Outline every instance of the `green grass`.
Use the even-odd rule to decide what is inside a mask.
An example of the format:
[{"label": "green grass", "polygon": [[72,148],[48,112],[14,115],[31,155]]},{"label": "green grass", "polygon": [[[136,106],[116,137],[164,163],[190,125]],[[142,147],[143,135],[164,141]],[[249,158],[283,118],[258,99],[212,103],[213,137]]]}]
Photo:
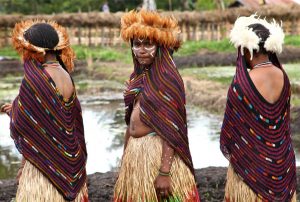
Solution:
[{"label": "green grass", "polygon": [[[94,59],[98,59],[102,61],[112,62],[117,61],[128,63],[132,62],[130,48],[124,44],[123,46],[119,47],[102,47],[98,46],[96,47],[92,47],[76,45],[72,46],[79,60],[84,60],[90,58]],[[192,55],[202,51],[221,52],[234,52],[235,48],[230,43],[228,39],[226,39],[219,41],[188,41],[184,42],[182,46],[179,50],[175,55],[182,56]],[[17,52],[11,47],[2,47],[0,50],[0,56],[4,56],[14,58],[19,58]],[[289,46],[300,47],[300,36],[286,36],[285,40],[285,44]]]},{"label": "green grass", "polygon": [[285,45],[289,45],[293,46],[300,47],[300,36],[286,36],[285,39]]},{"label": "green grass", "polygon": [[217,52],[234,52],[235,50],[235,49],[230,43],[228,39],[223,39],[225,40],[217,41],[190,41],[184,42],[182,46],[176,54],[180,56],[191,55],[196,53],[202,50]]},{"label": "green grass", "polygon": [[[72,46],[76,54],[78,60],[84,60],[90,58],[94,59],[98,59],[102,61],[111,62],[119,61],[128,63],[132,60],[131,57],[130,48],[126,47],[93,47],[74,45],[76,46]],[[11,47],[7,46],[9,47],[4,47],[0,48],[0,56],[3,56],[12,58],[16,59],[20,58],[16,51]]]},{"label": "green grass", "polygon": [[99,47],[95,47],[81,46],[77,45],[75,46],[71,46],[73,47],[76,54],[78,60],[83,60],[88,58],[97,59],[104,61],[111,62],[120,61],[128,63],[132,60],[131,58],[130,49],[127,47]]},{"label": "green grass", "polygon": [[[234,46],[230,43],[228,39],[224,39],[220,41],[190,41],[184,42],[182,46],[176,54],[180,56],[182,56],[191,55],[203,50],[207,51],[218,52],[235,52],[235,50]],[[300,47],[300,36],[286,36],[285,39],[285,45],[297,47]]]},{"label": "green grass", "polygon": [[214,67],[194,68],[187,68],[179,70],[182,76],[190,76],[195,78],[198,80],[208,80],[221,83],[221,84],[228,85],[231,83],[233,76],[235,72],[235,68],[234,67],[230,67],[226,66],[228,67]]},{"label": "green grass", "polygon": [[[209,80],[219,82],[223,84],[230,84],[232,80],[233,76],[235,72],[235,67],[231,66],[225,66],[223,67],[209,67],[197,68],[199,67],[181,69],[179,70],[182,76],[191,76],[198,79],[199,80],[204,80],[202,79]],[[300,73],[299,64],[285,64],[283,66],[289,77],[291,83],[293,84],[300,85]]]},{"label": "green grass", "polygon": [[299,70],[300,64],[286,64],[284,65],[283,66],[284,70],[286,71],[289,77],[291,83],[295,83],[300,85],[300,68]]},{"label": "green grass", "polygon": [[6,47],[1,47],[0,50],[0,56],[3,56],[12,58],[16,59],[20,58],[18,54],[12,47],[8,46]]}]

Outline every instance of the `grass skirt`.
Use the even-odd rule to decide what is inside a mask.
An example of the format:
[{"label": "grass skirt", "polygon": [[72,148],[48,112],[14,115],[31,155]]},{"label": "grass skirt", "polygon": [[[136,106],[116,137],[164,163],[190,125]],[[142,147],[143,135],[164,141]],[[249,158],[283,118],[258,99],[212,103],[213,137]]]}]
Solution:
[{"label": "grass skirt", "polygon": [[[262,198],[261,200],[244,181],[236,174],[232,166],[230,165],[229,164],[227,175],[227,180],[225,188],[225,201],[228,202],[262,202]],[[296,202],[296,193],[295,193],[291,201],[292,202]]]},{"label": "grass skirt", "polygon": [[[64,202],[66,201],[63,197],[46,177],[32,164],[28,161],[26,161],[20,178],[17,192],[16,197],[16,202]],[[88,202],[88,192],[86,184],[81,190],[74,202]]]},{"label": "grass skirt", "polygon": [[[162,139],[156,135],[148,135],[143,137],[137,138],[130,137],[127,147],[124,153],[119,174],[114,191],[114,202],[139,202],[141,201],[146,202],[156,202],[158,201],[154,184],[156,178],[161,164],[162,148]],[[194,177],[188,168],[180,158],[180,157],[175,154],[171,169],[172,191],[172,196],[163,201],[186,202],[196,202],[200,201]]]}]

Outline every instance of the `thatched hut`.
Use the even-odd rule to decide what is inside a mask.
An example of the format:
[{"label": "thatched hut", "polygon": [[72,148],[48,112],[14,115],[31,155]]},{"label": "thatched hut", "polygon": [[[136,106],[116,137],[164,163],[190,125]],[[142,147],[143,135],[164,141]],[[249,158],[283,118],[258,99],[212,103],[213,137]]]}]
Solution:
[{"label": "thatched hut", "polygon": [[[282,21],[287,35],[300,35],[300,29],[298,25],[300,21],[300,4],[282,4],[278,6],[271,5],[260,6],[257,8],[252,8],[246,6],[242,7],[229,9],[222,11],[211,11],[191,12],[187,11],[183,12],[162,12],[162,15],[172,16],[176,18],[182,30],[184,40],[219,40],[227,37],[232,25],[238,16],[244,15],[247,16],[256,13],[261,16],[271,19],[273,18],[278,21]],[[71,35],[71,42],[75,44],[98,45],[113,45],[121,43],[119,36],[120,22],[121,17],[123,14],[122,12],[114,13],[90,12],[91,13],[63,13],[55,15],[39,15],[35,16],[13,15],[0,15],[0,46],[7,45],[9,41],[9,35],[15,23],[25,19],[37,19],[54,20],[66,27],[68,27]],[[251,0],[252,3],[257,0]],[[289,1],[287,0],[279,0],[282,1]]]}]

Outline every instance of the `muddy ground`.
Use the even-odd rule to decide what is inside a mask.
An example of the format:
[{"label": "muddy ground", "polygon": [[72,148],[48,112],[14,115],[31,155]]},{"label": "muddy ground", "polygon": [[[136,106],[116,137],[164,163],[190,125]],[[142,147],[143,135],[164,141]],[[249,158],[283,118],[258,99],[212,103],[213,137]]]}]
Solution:
[{"label": "muddy ground", "polygon": [[[175,62],[176,64],[179,68],[190,67],[197,67],[218,66],[224,66],[235,65],[237,55],[235,54],[237,53],[226,53],[208,52],[204,51],[206,52],[202,52],[192,55],[188,56],[174,57]],[[283,52],[279,55],[279,59],[281,63],[285,64],[286,63],[294,63],[299,61],[300,59],[300,48],[290,47],[286,47]]]},{"label": "muddy ground", "polygon": [[[226,174],[226,168],[220,167],[207,167],[209,168],[197,169],[195,173],[196,175],[197,187],[201,197],[201,202],[220,202],[223,200]],[[88,180],[89,198],[91,202],[107,202],[112,201],[113,189],[116,177],[116,173],[112,172],[105,173],[96,173],[88,176]],[[0,202],[8,202],[15,196],[16,190],[16,185],[14,180],[0,180]],[[296,169],[298,174],[297,179],[299,180],[300,167]],[[297,193],[300,193],[300,186],[298,183],[297,189]],[[300,198],[298,194],[298,196],[298,201]]]},{"label": "muddy ground", "polygon": [[[205,51],[200,51],[199,53],[187,56],[174,56],[175,64],[176,62],[177,67],[181,68],[188,67],[197,67],[218,66],[222,66],[235,65],[236,59],[236,53],[213,52]],[[294,63],[300,61],[300,48],[290,47],[289,46],[284,48],[284,50],[280,56],[279,54],[279,58],[282,63]],[[21,66],[19,60],[13,60],[5,59],[0,62],[0,76],[21,71],[22,71]],[[75,66],[77,73],[81,72],[86,70],[86,66],[89,61],[77,61]]]}]

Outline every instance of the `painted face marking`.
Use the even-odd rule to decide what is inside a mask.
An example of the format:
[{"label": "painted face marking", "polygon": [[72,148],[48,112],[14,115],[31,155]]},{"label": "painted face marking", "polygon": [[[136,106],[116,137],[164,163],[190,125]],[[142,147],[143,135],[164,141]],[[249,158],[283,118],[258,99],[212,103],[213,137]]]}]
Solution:
[{"label": "painted face marking", "polygon": [[146,47],[144,48],[148,51],[152,51],[152,49],[155,49],[155,45],[152,45],[154,46],[148,48]]},{"label": "painted face marking", "polygon": [[154,44],[153,46],[148,48],[146,47],[144,48],[148,51],[152,51],[150,53],[151,57],[154,57],[155,50],[156,46]]},{"label": "painted face marking", "polygon": [[136,48],[132,47],[133,53],[135,57],[137,56],[136,51],[137,51]]},{"label": "painted face marking", "polygon": [[132,49],[135,56],[136,57],[137,56],[137,52],[140,51],[141,47],[137,47],[133,46]]},{"label": "painted face marking", "polygon": [[153,57],[156,57],[154,55],[155,51],[154,49],[151,53],[150,51],[150,55]]},{"label": "painted face marking", "polygon": [[157,45],[156,44],[151,42],[150,40],[141,38],[136,38],[135,40],[134,38],[133,44],[131,50],[132,48],[133,55],[138,61],[141,65],[145,65],[150,64],[153,62],[153,58],[155,58],[157,47]]},{"label": "painted face marking", "polygon": [[135,51],[137,51],[141,49],[141,47],[137,47],[133,46],[132,49]]}]

